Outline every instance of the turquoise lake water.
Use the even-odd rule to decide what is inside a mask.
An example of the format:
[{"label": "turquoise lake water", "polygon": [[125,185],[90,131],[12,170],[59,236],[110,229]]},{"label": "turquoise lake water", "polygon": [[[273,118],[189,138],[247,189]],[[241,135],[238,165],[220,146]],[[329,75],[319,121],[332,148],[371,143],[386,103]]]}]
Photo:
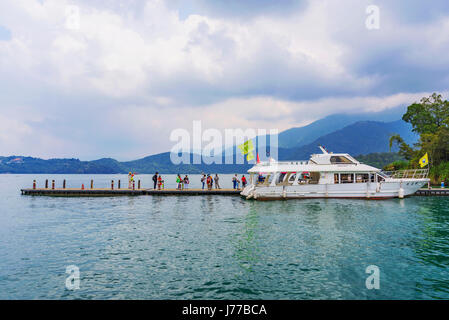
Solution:
[{"label": "turquoise lake water", "polygon": [[[155,196],[88,198],[63,198],[20,196],[20,187],[30,187],[34,178],[41,187],[45,179],[56,179],[58,186],[65,177],[69,187],[78,187],[83,183],[87,186],[93,177],[96,187],[107,187],[112,179],[126,181],[126,175],[0,175],[0,299],[449,299],[449,197],[417,197],[379,201],[353,200],[299,200],[264,202],[248,201],[233,196]],[[72,291],[65,288],[66,268],[74,264],[80,269],[80,289]],[[365,271],[368,265],[377,265],[380,271],[380,289],[367,290],[364,282],[369,275]],[[222,187],[231,187],[231,175],[222,175]],[[151,175],[137,176],[147,188],[151,183]],[[199,187],[199,176],[190,175],[192,187]],[[167,187],[174,187],[174,176],[165,176]]]}]

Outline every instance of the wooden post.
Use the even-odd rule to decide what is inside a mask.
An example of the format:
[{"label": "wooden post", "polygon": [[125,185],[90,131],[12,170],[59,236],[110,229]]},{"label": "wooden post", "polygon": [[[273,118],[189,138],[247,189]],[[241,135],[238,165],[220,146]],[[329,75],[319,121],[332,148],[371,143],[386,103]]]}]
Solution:
[{"label": "wooden post", "polygon": [[66,189],[66,181],[64,178],[63,183],[63,189]]},{"label": "wooden post", "polygon": [[114,180],[112,180],[111,183],[111,190],[114,190]]},{"label": "wooden post", "polygon": [[93,180],[91,180],[90,188],[93,189]]},{"label": "wooden post", "polygon": [[55,180],[52,180],[52,188],[54,191],[55,187]]},{"label": "wooden post", "polygon": [[138,188],[140,191],[141,187],[141,182],[142,181],[138,180]]},{"label": "wooden post", "polygon": [[33,189],[36,189],[36,180],[33,180]]},{"label": "wooden post", "polygon": [[118,180],[118,189],[122,188],[121,187],[121,182],[122,181]]},{"label": "wooden post", "polygon": [[46,179],[45,184],[45,189],[48,189],[48,179]]}]

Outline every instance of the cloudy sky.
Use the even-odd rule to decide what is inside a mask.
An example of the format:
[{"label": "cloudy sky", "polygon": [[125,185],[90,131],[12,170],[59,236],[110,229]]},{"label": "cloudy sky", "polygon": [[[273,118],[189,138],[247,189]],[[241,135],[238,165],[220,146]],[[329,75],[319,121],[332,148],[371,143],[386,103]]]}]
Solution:
[{"label": "cloudy sky", "polygon": [[[173,144],[169,139],[171,131],[177,128],[192,129],[192,120],[202,120],[203,128],[276,128],[280,130],[309,123],[332,113],[374,111],[409,104],[434,91],[446,94],[449,84],[449,2],[445,0],[422,1],[414,0],[325,0],[307,1],[229,0],[225,1],[201,0],[0,0],[0,155],[29,155],[43,157],[75,157],[85,160],[106,157],[127,160],[169,150]],[[379,6],[379,29],[367,29],[368,5]]]}]

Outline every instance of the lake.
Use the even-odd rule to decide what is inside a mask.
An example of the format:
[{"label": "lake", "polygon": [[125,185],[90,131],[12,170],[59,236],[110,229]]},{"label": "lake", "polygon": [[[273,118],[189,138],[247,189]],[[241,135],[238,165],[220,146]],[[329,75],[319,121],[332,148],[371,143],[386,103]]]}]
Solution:
[{"label": "lake", "polygon": [[[233,196],[153,196],[86,198],[36,197],[20,195],[20,188],[31,188],[33,179],[38,179],[38,187],[42,187],[46,179],[57,181],[57,187],[62,185],[62,179],[67,179],[67,187],[90,186],[90,179],[94,179],[96,187],[109,187],[111,180],[121,179],[123,187],[127,179],[126,175],[0,175],[0,299],[449,299],[449,197],[416,197],[378,201],[372,200],[322,199],[263,202],[249,201]],[[73,265],[80,269],[79,290],[66,289],[66,267]],[[365,270],[372,264],[380,269],[380,289],[367,289],[365,282],[369,275]],[[164,175],[166,188],[175,187],[175,175]],[[231,187],[231,175],[220,175],[222,187]],[[151,175],[138,175],[144,188],[151,185]],[[200,175],[190,175],[191,188],[200,187]]]}]

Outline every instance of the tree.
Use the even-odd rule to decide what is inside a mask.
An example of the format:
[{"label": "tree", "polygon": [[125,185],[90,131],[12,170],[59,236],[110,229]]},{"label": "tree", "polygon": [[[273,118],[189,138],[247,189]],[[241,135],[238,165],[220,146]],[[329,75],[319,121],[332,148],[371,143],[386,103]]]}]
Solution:
[{"label": "tree", "polygon": [[395,134],[390,137],[389,144],[390,151],[391,153],[391,149],[395,143],[399,146],[399,151],[398,153],[407,160],[411,160],[413,158],[414,154],[414,150],[406,143],[405,142],[399,134]]},{"label": "tree", "polygon": [[405,143],[403,139],[398,135],[391,136],[390,141],[390,149],[396,143],[399,147],[399,154],[409,161],[410,166],[414,167],[418,167],[418,160],[426,153],[428,153],[430,162],[432,164],[431,177],[434,182],[440,179],[447,179],[449,172],[449,101],[443,100],[441,95],[434,93],[431,96],[422,98],[419,103],[414,103],[407,107],[407,112],[403,115],[402,119],[412,125],[413,131],[419,134],[419,141],[415,144],[413,148]]},{"label": "tree", "polygon": [[441,127],[449,127],[449,101],[443,101],[440,94],[433,93],[431,96],[422,98],[420,103],[414,103],[407,108],[407,112],[403,115],[402,119],[406,122],[410,123],[413,127],[413,131],[421,135],[425,133],[435,134]]}]

